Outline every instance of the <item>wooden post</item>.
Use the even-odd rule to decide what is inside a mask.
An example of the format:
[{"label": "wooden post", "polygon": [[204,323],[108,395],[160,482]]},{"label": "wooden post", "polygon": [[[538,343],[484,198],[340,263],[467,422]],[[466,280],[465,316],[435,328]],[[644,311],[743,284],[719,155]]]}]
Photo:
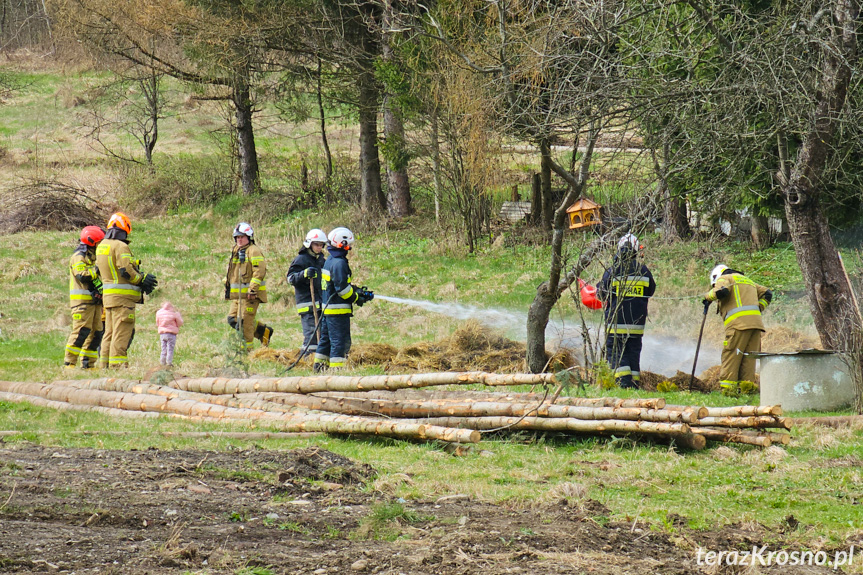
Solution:
[{"label": "wooden post", "polygon": [[520,201],[519,193],[517,184],[513,184],[511,187],[511,201],[516,202]]}]

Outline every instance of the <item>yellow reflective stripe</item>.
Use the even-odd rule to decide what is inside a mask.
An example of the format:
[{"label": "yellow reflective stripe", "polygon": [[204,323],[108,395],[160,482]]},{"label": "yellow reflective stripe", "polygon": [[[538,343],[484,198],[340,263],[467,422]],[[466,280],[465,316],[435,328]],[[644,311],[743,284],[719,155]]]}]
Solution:
[{"label": "yellow reflective stripe", "polygon": [[252,278],[249,283],[261,285],[263,281],[257,278]]},{"label": "yellow reflective stripe", "polygon": [[354,292],[353,288],[350,284],[347,287],[342,290],[338,292],[338,295],[344,299],[348,299]]},{"label": "yellow reflective stripe", "polygon": [[81,348],[67,345],[65,349],[67,352],[73,355],[80,355],[81,351],[82,351]]},{"label": "yellow reflective stripe", "polygon": [[769,302],[765,299],[761,298],[763,299],[759,299],[759,304],[765,308],[769,305]]},{"label": "yellow reflective stripe", "polygon": [[92,301],[93,297],[91,295],[75,294],[70,294],[70,301]]},{"label": "yellow reflective stripe", "polygon": [[324,312],[325,315],[334,315],[349,314],[353,312],[350,308],[346,309],[339,308],[331,310],[329,306]]},{"label": "yellow reflective stripe", "polygon": [[607,333],[612,334],[629,334],[636,335],[643,334],[646,326],[634,324],[612,324],[607,326]]},{"label": "yellow reflective stripe", "polygon": [[758,309],[752,309],[740,311],[729,316],[724,320],[724,325],[728,325],[730,322],[739,317],[750,316],[760,316],[761,314]]},{"label": "yellow reflective stripe", "polygon": [[742,305],[742,301],[740,297],[739,289],[738,285],[735,284],[733,288],[733,292],[735,297],[736,307],[741,307]]},{"label": "yellow reflective stripe", "polygon": [[98,357],[97,351],[93,350],[82,350],[80,355],[87,357],[90,357],[94,358]]},{"label": "yellow reflective stripe", "polygon": [[628,367],[621,367],[616,369],[614,373],[615,377],[620,377],[633,374],[632,373],[631,368],[627,366]]},{"label": "yellow reflective stripe", "polygon": [[262,257],[251,257],[250,260],[253,266],[257,266],[265,259]]},{"label": "yellow reflective stripe", "polygon": [[719,382],[721,387],[726,388],[735,387],[739,383],[735,381],[723,380]]}]

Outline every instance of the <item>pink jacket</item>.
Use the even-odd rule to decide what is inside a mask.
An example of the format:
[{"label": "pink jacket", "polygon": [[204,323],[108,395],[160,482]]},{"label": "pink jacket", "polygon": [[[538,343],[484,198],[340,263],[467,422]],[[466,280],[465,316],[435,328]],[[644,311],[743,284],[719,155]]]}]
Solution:
[{"label": "pink jacket", "polygon": [[156,311],[156,321],[159,335],[167,333],[174,334],[179,334],[179,329],[183,324],[183,320],[181,315],[173,306],[170,302],[165,302],[160,310]]}]

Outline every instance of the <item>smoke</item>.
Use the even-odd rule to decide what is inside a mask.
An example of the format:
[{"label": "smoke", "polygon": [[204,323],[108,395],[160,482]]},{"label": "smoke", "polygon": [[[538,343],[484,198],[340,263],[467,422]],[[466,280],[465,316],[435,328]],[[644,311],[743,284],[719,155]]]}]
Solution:
[{"label": "smoke", "polygon": [[[475,319],[483,325],[503,332],[513,340],[526,341],[527,313],[453,303],[438,303],[422,300],[385,296],[376,294],[375,299],[407,305],[460,320]],[[678,371],[691,372],[697,342],[693,339],[682,339],[669,334],[652,333],[649,326],[644,338],[641,359],[641,369],[671,377]],[[550,321],[546,330],[547,344],[551,349],[563,347],[579,352],[583,347],[583,338],[581,324],[574,320],[570,322],[555,319]],[[697,369],[697,375],[712,366],[720,363],[721,349],[702,340]],[[600,333],[600,322],[592,322],[587,325],[591,341],[596,342]]]}]

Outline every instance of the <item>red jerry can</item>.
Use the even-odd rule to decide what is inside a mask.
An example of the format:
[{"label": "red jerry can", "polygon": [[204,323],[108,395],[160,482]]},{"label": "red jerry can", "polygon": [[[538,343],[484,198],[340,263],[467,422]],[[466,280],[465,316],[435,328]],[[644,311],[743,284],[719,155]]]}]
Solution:
[{"label": "red jerry can", "polygon": [[578,280],[581,299],[582,304],[592,310],[598,310],[602,308],[602,302],[596,298],[596,288],[580,278]]}]

